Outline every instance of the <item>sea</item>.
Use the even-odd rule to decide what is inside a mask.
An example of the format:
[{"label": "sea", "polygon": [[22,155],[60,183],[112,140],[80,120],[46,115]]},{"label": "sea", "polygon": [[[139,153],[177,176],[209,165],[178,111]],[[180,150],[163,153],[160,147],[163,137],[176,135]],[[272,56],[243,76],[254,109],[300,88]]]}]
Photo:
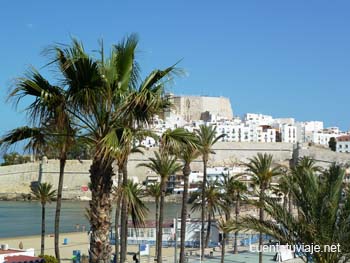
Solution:
[{"label": "sea", "polygon": [[[41,206],[39,202],[4,201],[0,201],[0,238],[21,236],[40,235],[41,231]],[[62,205],[60,229],[61,233],[73,232],[78,230],[81,231],[84,229],[88,230],[89,224],[85,216],[85,212],[89,202],[78,201],[80,202],[67,201],[63,201]],[[50,234],[54,232],[55,203],[51,203],[46,205],[46,234]],[[175,203],[166,203],[165,207],[164,220],[174,219],[177,214],[180,218],[181,210],[181,204]],[[147,220],[153,220],[155,215],[155,203],[146,203],[149,211]],[[111,214],[114,215],[114,210]]]}]

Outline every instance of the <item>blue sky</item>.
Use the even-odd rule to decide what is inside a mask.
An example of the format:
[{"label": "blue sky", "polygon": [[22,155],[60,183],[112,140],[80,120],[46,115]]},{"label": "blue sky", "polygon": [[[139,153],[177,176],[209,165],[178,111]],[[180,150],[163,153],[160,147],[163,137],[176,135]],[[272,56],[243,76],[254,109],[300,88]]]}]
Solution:
[{"label": "blue sky", "polygon": [[[155,68],[168,66],[182,59],[179,66],[187,72],[187,76],[177,79],[170,91],[180,94],[223,96],[229,97],[235,114],[241,115],[247,112],[270,114],[276,117],[294,117],[298,120],[323,120],[327,126],[339,126],[346,131],[350,128],[348,104],[350,96],[350,1],[296,0],[291,1],[253,0],[229,0],[207,1],[187,0],[165,1],[158,0],[138,1],[70,1],[66,0],[54,1],[33,0],[29,1],[12,0],[2,2],[0,21],[1,34],[0,51],[0,134],[25,123],[25,115],[15,111],[11,104],[5,103],[5,98],[13,78],[20,76],[28,66],[42,67],[48,60],[40,54],[45,47],[56,42],[68,43],[71,35],[83,41],[87,50],[92,50],[98,47],[97,40],[102,37],[106,46],[116,43],[126,35],[134,32],[139,34],[140,42],[138,56],[144,74]],[[50,72],[46,72],[49,79],[53,77]]]}]

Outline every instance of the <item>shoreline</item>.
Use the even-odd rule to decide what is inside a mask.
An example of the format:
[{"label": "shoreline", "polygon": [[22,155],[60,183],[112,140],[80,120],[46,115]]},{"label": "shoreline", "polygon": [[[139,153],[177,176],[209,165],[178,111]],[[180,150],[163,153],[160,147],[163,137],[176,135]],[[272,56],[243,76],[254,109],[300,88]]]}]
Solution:
[{"label": "shoreline", "polygon": [[[29,200],[28,198],[24,198],[23,195],[27,196],[30,194],[26,193],[27,194],[19,193],[1,193],[0,196],[0,202],[25,202],[29,203],[34,202],[39,202],[35,200]],[[166,196],[165,201],[167,203],[174,203],[181,204],[182,202],[182,194],[172,194]],[[80,198],[63,198],[62,201],[67,202],[76,202],[87,203],[91,200],[85,199],[87,200]],[[155,203],[154,198],[150,197],[144,197],[143,196],[142,201],[146,203]],[[53,203],[57,202],[54,198]]]}]

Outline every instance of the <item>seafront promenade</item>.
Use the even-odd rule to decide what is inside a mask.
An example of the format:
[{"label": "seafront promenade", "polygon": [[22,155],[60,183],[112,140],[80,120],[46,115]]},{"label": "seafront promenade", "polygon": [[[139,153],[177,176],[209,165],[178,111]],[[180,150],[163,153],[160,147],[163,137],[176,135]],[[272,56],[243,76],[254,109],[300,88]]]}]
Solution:
[{"label": "seafront promenade", "polygon": [[[82,255],[88,255],[88,249],[89,245],[88,234],[85,232],[78,232],[76,233],[65,233],[60,235],[60,250],[63,263],[64,262],[72,262],[73,250],[80,250]],[[232,254],[232,248],[229,244],[226,254],[225,252],[225,262],[231,263],[256,263],[258,259],[258,254],[254,252],[249,252],[247,246],[240,246],[240,254]],[[27,236],[23,237],[5,238],[0,238],[0,244],[7,244],[12,248],[18,248],[20,242],[22,242],[24,248],[34,248],[37,256],[40,252],[40,236]],[[213,263],[220,262],[221,252],[219,248],[214,249],[205,249],[208,255],[205,259],[205,263]],[[174,247],[170,247],[166,248],[163,248],[163,262],[172,263],[174,262]],[[46,235],[46,243],[45,254],[54,256],[54,239],[53,235]],[[188,263],[195,263],[199,262],[199,248],[195,249],[188,249],[186,255],[187,253]],[[134,245],[129,245],[128,247],[127,262],[133,262],[132,258],[134,253],[138,252],[138,246]],[[141,257],[141,262],[154,262],[154,246],[151,246],[150,252],[150,256],[145,256]],[[273,259],[274,253],[265,253],[263,257],[264,262],[275,262]],[[287,260],[288,263],[297,263],[302,262],[300,259]],[[68,240],[67,244],[63,246],[64,238]]]}]

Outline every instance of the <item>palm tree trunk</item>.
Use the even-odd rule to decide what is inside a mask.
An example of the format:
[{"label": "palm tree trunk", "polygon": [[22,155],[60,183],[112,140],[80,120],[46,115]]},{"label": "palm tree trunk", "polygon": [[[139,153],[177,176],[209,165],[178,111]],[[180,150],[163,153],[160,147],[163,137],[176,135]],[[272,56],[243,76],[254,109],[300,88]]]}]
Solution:
[{"label": "palm tree trunk", "polygon": [[[260,190],[259,205],[260,205],[259,212],[259,218],[260,222],[263,222],[264,218],[263,198],[264,193],[264,189],[262,189]],[[259,234],[259,263],[262,263],[262,252],[263,238],[263,234],[261,231]]]},{"label": "palm tree trunk", "polygon": [[91,212],[90,221],[91,228],[90,243],[90,249],[89,251],[91,263],[110,263],[112,249],[110,243],[109,235],[111,226],[111,215],[112,201],[110,196],[112,185],[112,179],[113,173],[112,160],[101,161],[99,157],[95,157],[90,168],[91,187],[92,199],[90,202],[90,214]]},{"label": "palm tree trunk", "polygon": [[206,155],[203,155],[203,178],[202,187],[201,206],[201,249],[201,258],[202,262],[204,258],[204,249],[205,227],[205,191],[207,180],[207,163],[208,159]]},{"label": "palm tree trunk", "polygon": [[211,228],[211,213],[208,214],[207,230],[205,241],[205,248],[207,248],[209,243]]},{"label": "palm tree trunk", "polygon": [[283,208],[286,212],[287,211],[287,207],[288,203],[287,197],[288,196],[284,195],[283,202]]},{"label": "palm tree trunk", "polygon": [[290,215],[292,215],[293,209],[292,205],[293,207],[292,196],[293,195],[289,194],[288,199],[288,210]]},{"label": "palm tree trunk", "polygon": [[46,254],[44,253],[45,249],[45,204],[42,204],[42,215],[41,232],[41,255],[42,255]]},{"label": "palm tree trunk", "polygon": [[157,252],[158,244],[158,240],[159,224],[159,199],[157,196],[155,200],[156,204],[156,209],[155,218],[156,222],[155,220],[156,228],[156,243],[155,256],[157,259]]},{"label": "palm tree trunk", "polygon": [[223,234],[223,238],[221,242],[221,263],[224,263],[225,262],[224,257],[225,259],[226,242],[226,234],[225,231]]},{"label": "palm tree trunk", "polygon": [[55,255],[58,261],[59,263],[60,261],[59,240],[60,228],[60,216],[61,212],[62,196],[63,187],[64,175],[64,171],[67,157],[66,150],[65,144],[62,148],[60,162],[59,180],[58,185],[57,193],[56,210],[55,214],[54,235],[54,239]]},{"label": "palm tree trunk", "polygon": [[165,190],[166,183],[165,178],[161,178],[161,195],[160,199],[159,218],[158,230],[157,247],[157,261],[158,263],[162,263],[162,236],[163,224],[164,208],[165,192],[166,188]]},{"label": "palm tree trunk", "polygon": [[[115,220],[115,263],[118,263],[119,261],[119,230],[120,214],[120,210],[121,200],[120,196],[118,196],[116,201]],[[122,170],[120,164],[118,167],[118,190],[121,186],[122,176]]]},{"label": "palm tree trunk", "polygon": [[[235,220],[237,224],[238,220],[238,219],[240,211],[240,194],[238,193],[236,197],[235,215]],[[234,236],[234,254],[238,254],[238,231],[235,231]]]},{"label": "palm tree trunk", "polygon": [[[120,252],[121,250],[120,261],[121,263],[125,262],[127,253],[127,236],[128,216],[127,201],[124,197],[122,200],[121,219],[121,237]],[[127,186],[128,175],[127,170],[127,163],[124,163],[122,168],[123,174],[123,179],[122,184],[123,188]]]},{"label": "palm tree trunk", "polygon": [[185,163],[183,170],[184,182],[184,186],[182,203],[181,218],[181,222],[180,243],[180,263],[185,263],[185,248],[186,230],[187,210],[188,191],[189,185],[189,176],[191,172],[190,165],[189,163]]}]

